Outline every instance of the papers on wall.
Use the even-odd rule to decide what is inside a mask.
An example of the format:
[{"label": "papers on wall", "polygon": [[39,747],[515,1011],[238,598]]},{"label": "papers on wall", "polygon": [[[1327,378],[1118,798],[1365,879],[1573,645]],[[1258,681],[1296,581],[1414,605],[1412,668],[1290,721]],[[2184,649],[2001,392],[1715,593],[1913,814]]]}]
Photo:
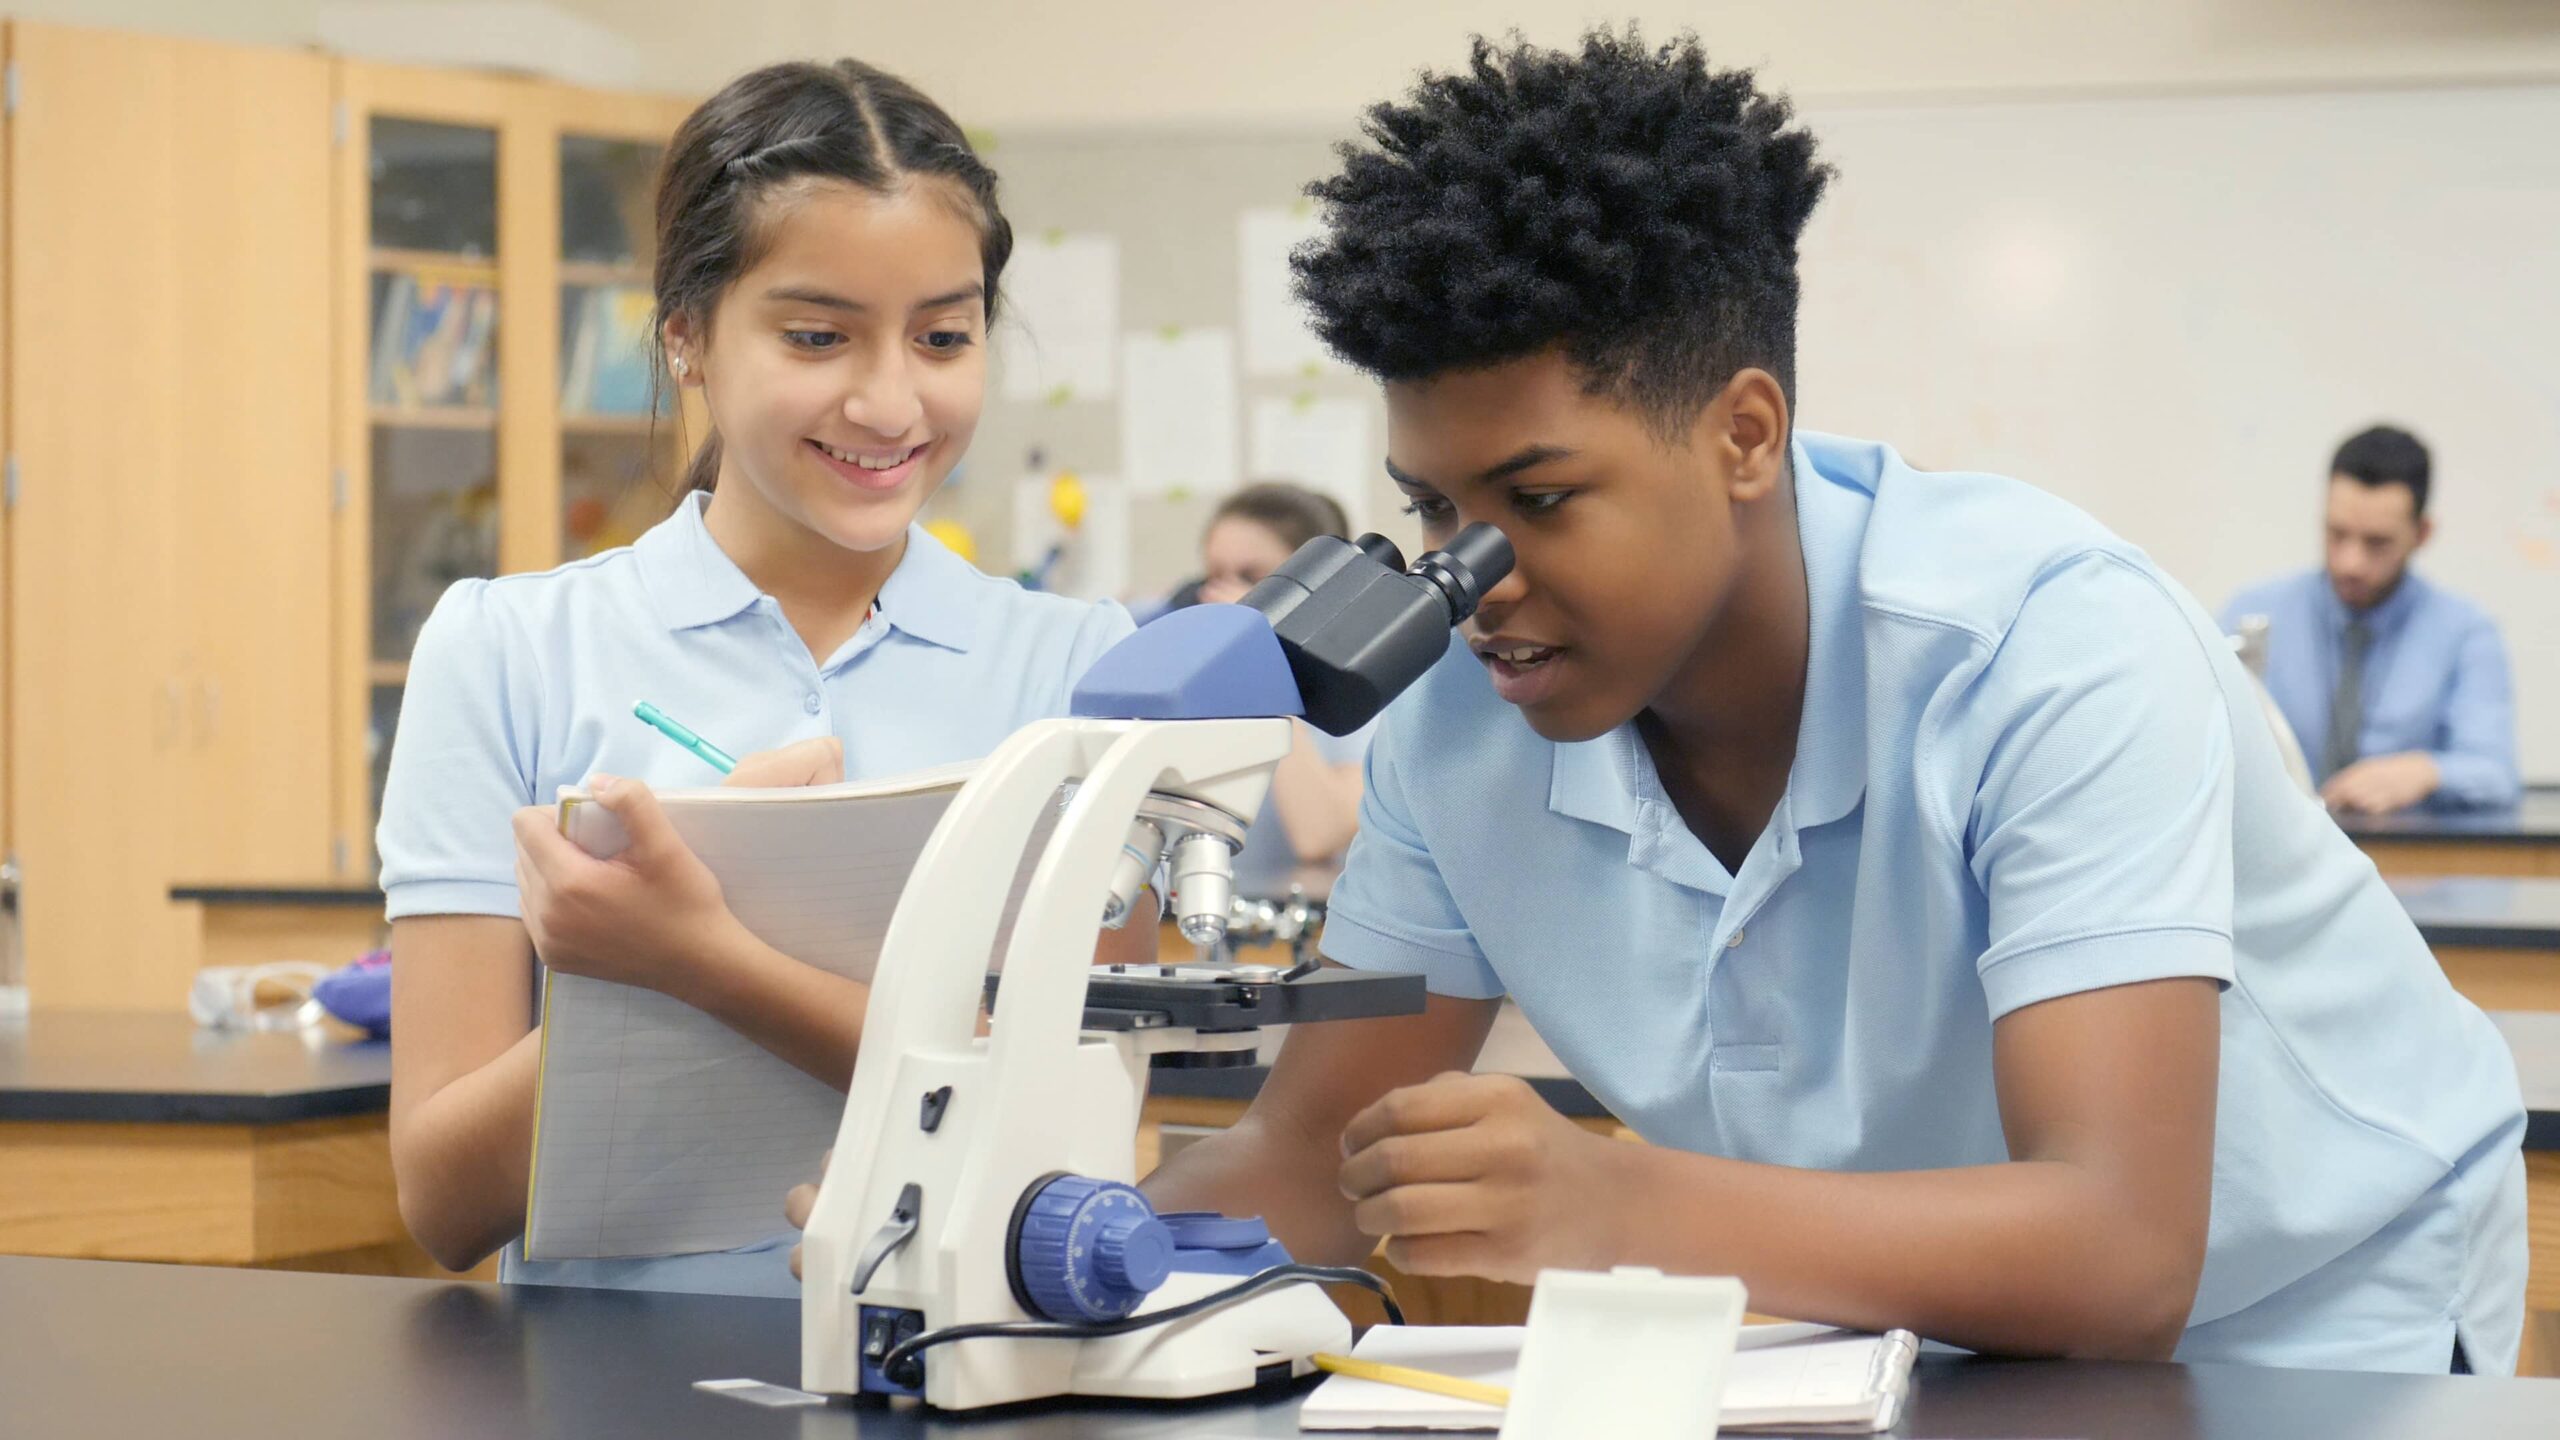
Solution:
[{"label": "papers on wall", "polygon": [[1258,397],[1252,402],[1249,472],[1256,481],[1286,480],[1324,492],[1341,504],[1354,533],[1370,527],[1368,497],[1381,460],[1372,448],[1368,409],[1359,401],[1303,395],[1293,398]]},{"label": "papers on wall", "polygon": [[1003,280],[1002,310],[1012,318],[1000,323],[996,338],[1003,369],[1003,394],[1007,400],[1057,402],[1111,398],[1115,391],[1116,351],[1119,339],[1119,250],[1116,238],[1095,234],[1055,234],[1023,240],[1014,250]]},{"label": "papers on wall", "polygon": [[1182,492],[1219,495],[1238,484],[1237,398],[1234,336],[1229,330],[1204,328],[1128,334],[1123,353],[1125,373],[1121,397],[1121,476],[1131,494],[1153,496]]},{"label": "papers on wall", "polygon": [[1321,237],[1325,229],[1311,205],[1296,207],[1246,210],[1239,218],[1240,309],[1247,374],[1259,378],[1300,378],[1338,367],[1308,324],[1306,313],[1293,296],[1288,254],[1299,244]]},{"label": "papers on wall", "polygon": [[1130,503],[1126,483],[1114,477],[1078,474],[1083,497],[1079,523],[1071,530],[1062,520],[1052,502],[1055,473],[1026,476],[1016,483],[1013,496],[1012,541],[1015,568],[1040,589],[1084,599],[1121,598],[1130,588]]}]

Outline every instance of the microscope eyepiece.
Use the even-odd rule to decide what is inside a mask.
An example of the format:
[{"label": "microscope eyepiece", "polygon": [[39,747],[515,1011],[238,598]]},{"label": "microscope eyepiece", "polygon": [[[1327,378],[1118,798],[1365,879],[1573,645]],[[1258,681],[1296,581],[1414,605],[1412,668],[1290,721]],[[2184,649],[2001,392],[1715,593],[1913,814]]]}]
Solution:
[{"label": "microscope eyepiece", "polygon": [[1507,539],[1495,526],[1480,522],[1462,528],[1445,549],[1428,552],[1417,558],[1408,572],[1435,588],[1449,609],[1449,626],[1461,624],[1475,612],[1485,593],[1509,575],[1516,557]]}]

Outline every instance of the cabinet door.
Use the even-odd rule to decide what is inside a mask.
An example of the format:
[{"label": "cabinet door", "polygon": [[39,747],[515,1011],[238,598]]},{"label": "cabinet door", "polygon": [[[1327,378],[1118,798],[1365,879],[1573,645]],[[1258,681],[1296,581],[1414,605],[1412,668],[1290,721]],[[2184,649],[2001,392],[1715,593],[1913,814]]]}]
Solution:
[{"label": "cabinet door", "polygon": [[10,126],[10,425],[22,486],[12,520],[8,655],[13,837],[25,877],[22,908],[29,997],[36,1005],[165,1008],[184,1002],[177,909],[167,899],[185,713],[170,635],[176,619],[171,482],[189,460],[179,425],[182,364],[175,256],[183,241],[172,136],[200,118],[181,111],[174,43],[21,23],[12,36],[22,100]]},{"label": "cabinet door", "polygon": [[327,61],[309,54],[187,43],[178,52],[170,207],[184,220],[175,250],[176,418],[180,463],[166,478],[177,526],[174,629],[183,715],[176,866],[180,881],[285,884],[324,881],[333,873],[332,543],[330,445],[331,84]]}]

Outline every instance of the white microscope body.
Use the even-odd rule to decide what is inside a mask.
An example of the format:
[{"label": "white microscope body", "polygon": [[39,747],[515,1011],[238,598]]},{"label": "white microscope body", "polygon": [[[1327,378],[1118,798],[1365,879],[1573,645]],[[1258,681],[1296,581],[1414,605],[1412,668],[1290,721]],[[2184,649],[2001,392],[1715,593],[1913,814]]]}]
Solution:
[{"label": "white microscope body", "polygon": [[[961,792],[920,857],[885,940],[834,1159],[806,1232],[803,1263],[803,1387],[818,1393],[861,1393],[866,1339],[875,1358],[883,1331],[865,1334],[864,1317],[909,1310],[930,1327],[1028,1319],[1009,1272],[1016,1202],[1052,1172],[1133,1182],[1135,1133],[1151,1054],[1201,1044],[1197,1031],[1133,1030],[1100,1036],[1081,1032],[1095,925],[1133,820],[1152,795],[1179,797],[1233,816],[1254,814],[1292,735],[1285,719],[1187,721],[1051,720],[1016,733]],[[931,1405],[956,1410],[1066,1394],[1178,1398],[1250,1388],[1275,1360],[1304,1375],[1312,1352],[1349,1345],[1349,1323],[1319,1289],[1285,1286],[1191,1319],[1102,1339],[973,1339],[934,1350],[923,1394]],[[1026,890],[1004,955],[990,1036],[976,1035],[984,972],[1022,851],[1064,783],[1080,781]],[[913,1185],[913,1232],[854,1288],[858,1266]],[[1146,1300],[1143,1314],[1231,1285],[1235,1276],[1174,1274]]]},{"label": "white microscope body", "polygon": [[[1233,892],[1228,862],[1293,740],[1291,714],[1341,735],[1367,720],[1448,651],[1450,631],[1511,568],[1511,550],[1493,526],[1473,525],[1408,570],[1383,538],[1312,540],[1238,604],[1202,606],[1158,620],[1099,659],[1078,688],[1079,716],[1032,724],[1001,745],[957,795],[919,856],[885,938],[836,1147],[804,1237],[802,1388],[824,1394],[919,1394],[932,1406],[956,1410],[1067,1395],[1186,1399],[1309,1373],[1311,1354],[1350,1345],[1346,1317],[1305,1277],[1254,1218],[1156,1216],[1134,1188],[1134,1137],[1152,1058],[1169,1052],[1250,1050],[1256,1025],[1419,1011],[1419,977],[1292,971],[1243,983],[1094,979],[1095,918],[1118,925],[1162,863],[1183,934],[1206,946],[1222,936]],[[989,959],[1024,855],[1068,786],[1073,791],[1033,869],[1002,955],[990,1035],[976,1034]],[[1233,1289],[1228,1299],[1154,1324],[1146,1318]],[[1142,997],[1088,1006],[1089,986]]]}]

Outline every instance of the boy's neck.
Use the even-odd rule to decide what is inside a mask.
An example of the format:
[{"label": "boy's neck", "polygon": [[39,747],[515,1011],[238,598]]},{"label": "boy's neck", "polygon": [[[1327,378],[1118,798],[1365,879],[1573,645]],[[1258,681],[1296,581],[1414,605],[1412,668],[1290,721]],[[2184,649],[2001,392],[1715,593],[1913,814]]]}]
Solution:
[{"label": "boy's neck", "polygon": [[879,551],[851,551],[776,511],[752,491],[752,483],[724,473],[704,511],[704,524],[712,539],[762,593],[772,596],[817,663],[823,664],[864,623],[886,582],[902,560],[907,542],[904,535]]},{"label": "boy's neck", "polygon": [[1742,565],[1718,617],[1698,646],[1636,723],[1667,793],[1692,831],[1734,872],[1784,796],[1794,760],[1806,689],[1810,641],[1809,600],[1791,482],[1764,504],[1750,507],[1737,516],[1737,549]]}]

